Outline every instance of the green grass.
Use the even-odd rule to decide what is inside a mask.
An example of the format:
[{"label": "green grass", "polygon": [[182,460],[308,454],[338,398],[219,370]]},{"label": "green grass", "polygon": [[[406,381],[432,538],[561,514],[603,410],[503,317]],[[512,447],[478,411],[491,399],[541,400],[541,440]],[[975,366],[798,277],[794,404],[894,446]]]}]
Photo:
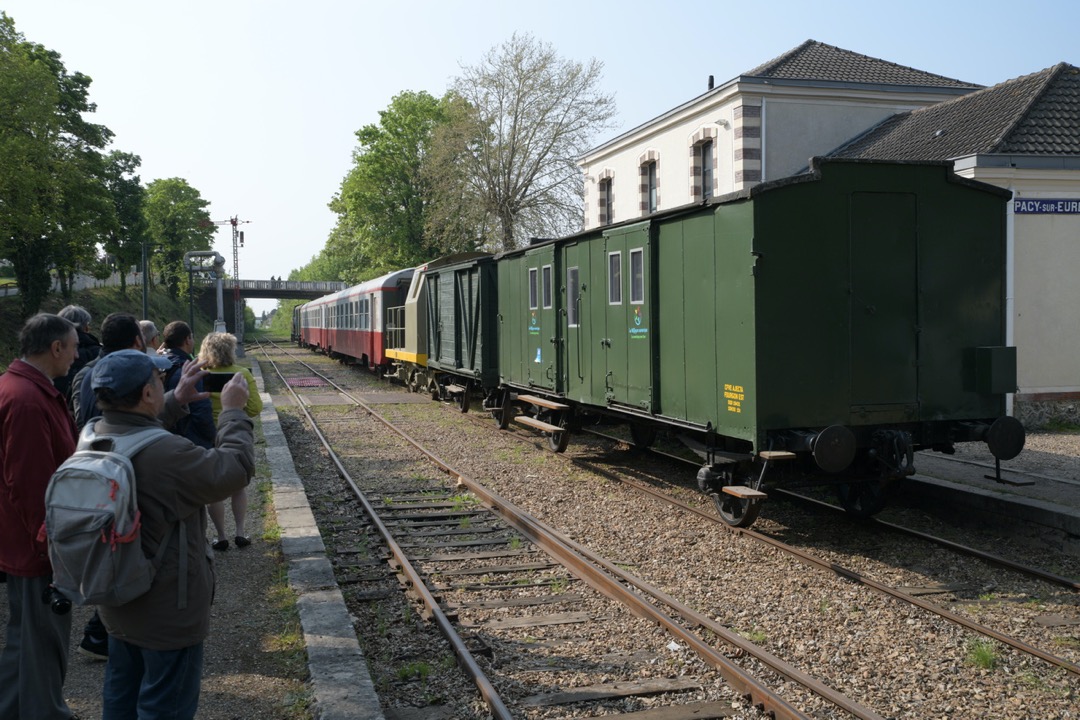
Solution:
[{"label": "green grass", "polygon": [[995,643],[990,640],[982,638],[971,639],[967,646],[966,659],[968,663],[976,667],[989,670],[995,668],[998,662],[998,658]]},{"label": "green grass", "polygon": [[431,672],[431,666],[425,662],[410,662],[398,669],[397,674],[399,680],[406,681],[415,678],[419,679],[424,683]]},{"label": "green grass", "polygon": [[1055,419],[1051,419],[1045,423],[1041,429],[1048,432],[1067,433],[1076,433],[1080,432],[1080,424]]},{"label": "green grass", "polygon": [[742,631],[738,633],[751,642],[759,644],[767,640],[768,636],[765,632],[756,628],[754,628],[748,631]]}]

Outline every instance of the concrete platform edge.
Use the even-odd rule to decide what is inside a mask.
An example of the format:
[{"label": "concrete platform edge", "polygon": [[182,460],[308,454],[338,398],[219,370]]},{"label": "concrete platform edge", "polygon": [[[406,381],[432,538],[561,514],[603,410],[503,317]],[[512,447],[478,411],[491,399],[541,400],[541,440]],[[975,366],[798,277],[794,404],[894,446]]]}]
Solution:
[{"label": "concrete platform edge", "polygon": [[903,483],[904,492],[911,496],[917,494],[923,502],[928,500],[970,506],[974,511],[995,515],[1015,523],[1033,523],[1080,538],[1080,516],[1072,509],[1034,498],[1027,498],[1011,495],[998,494],[991,491],[926,475],[916,474]]},{"label": "concrete platform edge", "polygon": [[385,720],[379,700],[340,589],[337,584],[319,532],[295,467],[272,400],[265,390],[259,365],[253,362],[252,370],[262,395],[264,409],[260,417],[267,448],[267,460],[271,467],[272,497],[281,532],[281,546],[287,564],[290,587],[296,593],[298,609],[306,646],[313,699],[313,716],[322,720]]}]

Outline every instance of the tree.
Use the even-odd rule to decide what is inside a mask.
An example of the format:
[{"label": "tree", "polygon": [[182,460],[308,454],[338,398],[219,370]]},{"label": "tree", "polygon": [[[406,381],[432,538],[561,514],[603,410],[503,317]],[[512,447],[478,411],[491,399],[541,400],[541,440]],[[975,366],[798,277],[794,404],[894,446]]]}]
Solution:
[{"label": "tree", "polygon": [[0,255],[12,261],[25,315],[36,312],[49,288],[49,268],[54,268],[65,279],[80,262],[91,262],[96,255],[93,248],[110,220],[100,182],[101,159],[99,150],[107,145],[113,135],[106,127],[88,122],[83,116],[96,110],[87,97],[91,79],[80,73],[68,73],[57,53],[25,40],[7,14],[0,13],[0,148]]},{"label": "tree", "polygon": [[[442,160],[440,175],[451,180],[436,192],[440,203],[453,203],[455,198],[477,203],[486,218],[479,227],[484,232],[488,223],[494,224],[496,238],[504,250],[511,250],[530,236],[562,235],[581,228],[582,178],[575,160],[588,148],[593,135],[611,128],[616,109],[613,97],[598,91],[603,64],[595,59],[582,63],[559,58],[551,44],[538,41],[529,34],[514,34],[510,40],[490,50],[476,66],[466,67],[452,83],[452,92],[462,101],[454,106],[454,129],[440,134],[440,145],[432,154]],[[454,172],[453,163],[465,163],[462,172]],[[453,178],[465,184],[454,189]]]},{"label": "tree", "polygon": [[434,130],[447,121],[447,99],[437,99],[428,93],[406,91],[395,96],[386,110],[380,112],[380,123],[363,126],[356,134],[360,144],[353,157],[354,164],[329,206],[339,217],[338,225],[327,246],[336,245],[333,251],[352,253],[356,264],[362,264],[361,276],[373,277],[389,270],[418,264],[444,253],[425,233],[429,194],[427,178],[423,170]]},{"label": "tree", "polygon": [[210,250],[215,229],[206,208],[210,203],[200,197],[200,193],[181,178],[155,179],[146,189],[145,213],[149,244],[153,245],[152,268],[158,273],[170,296],[174,299],[179,298],[183,283],[187,281],[186,272],[183,267],[183,256],[190,251]]},{"label": "tree", "polygon": [[147,240],[147,221],[144,212],[144,204],[146,200],[146,190],[141,184],[139,176],[135,174],[141,163],[139,156],[114,150],[106,157],[105,184],[111,197],[116,222],[112,227],[104,244],[106,252],[112,257],[113,263],[120,273],[122,293],[126,293],[126,278],[130,267],[140,264],[142,244]]}]

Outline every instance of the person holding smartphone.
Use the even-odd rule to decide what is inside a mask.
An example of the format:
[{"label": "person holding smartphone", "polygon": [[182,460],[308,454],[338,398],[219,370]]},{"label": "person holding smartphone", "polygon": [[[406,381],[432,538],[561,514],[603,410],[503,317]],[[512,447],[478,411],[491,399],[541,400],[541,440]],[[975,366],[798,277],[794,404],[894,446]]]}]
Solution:
[{"label": "person holding smartphone", "polygon": [[[248,369],[236,364],[236,337],[229,333],[214,332],[204,337],[198,356],[210,374],[203,377],[203,388],[209,392],[215,426],[221,411],[221,386],[234,374],[242,374],[247,381],[249,392],[244,410],[248,416],[253,418],[260,414],[263,406],[254,377]],[[231,496],[230,501],[235,527],[234,541],[237,548],[243,548],[252,544],[246,533],[247,490],[245,486]],[[229,544],[225,527],[225,500],[208,505],[209,516],[216,530],[216,540],[211,544],[215,551],[227,551]]]}]

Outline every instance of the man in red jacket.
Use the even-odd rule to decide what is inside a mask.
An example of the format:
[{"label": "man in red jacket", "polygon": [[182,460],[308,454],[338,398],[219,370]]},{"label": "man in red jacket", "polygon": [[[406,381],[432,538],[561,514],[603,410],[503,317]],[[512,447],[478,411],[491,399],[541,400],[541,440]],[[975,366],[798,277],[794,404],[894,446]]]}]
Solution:
[{"label": "man in red jacket", "polygon": [[0,378],[0,571],[6,572],[9,607],[6,642],[0,657],[0,719],[68,720],[74,716],[63,699],[63,685],[67,668],[71,615],[54,613],[47,597],[52,574],[45,541],[37,538],[45,516],[44,494],[52,474],[76,449],[77,431],[62,394],[53,386],[53,380],[66,375],[77,354],[78,338],[74,325],[62,317],[43,313],[28,319],[20,333],[20,356]]}]

